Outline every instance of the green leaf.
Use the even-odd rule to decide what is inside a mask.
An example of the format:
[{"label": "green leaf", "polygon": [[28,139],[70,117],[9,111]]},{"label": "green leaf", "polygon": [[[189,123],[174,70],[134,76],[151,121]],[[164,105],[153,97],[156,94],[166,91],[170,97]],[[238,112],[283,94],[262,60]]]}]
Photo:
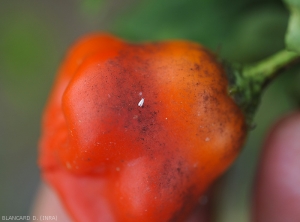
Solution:
[{"label": "green leaf", "polygon": [[180,0],[144,0],[136,1],[130,0],[136,4],[127,5],[124,11],[120,12],[112,22],[109,31],[127,40],[134,41],[180,39],[185,39],[198,42],[212,50],[217,54],[227,59],[245,63],[251,61],[256,61],[278,51],[284,47],[283,39],[285,34],[289,14],[283,4],[279,5],[275,1],[265,0],[261,1],[243,0],[188,0],[184,1]]},{"label": "green leaf", "polygon": [[300,54],[300,0],[284,0],[288,7],[291,13],[289,21],[288,28],[285,38],[287,49],[294,51]]},{"label": "green leaf", "polygon": [[1,15],[0,30],[1,35],[0,40],[0,94],[4,92],[4,94],[9,101],[13,103],[15,107],[22,109],[24,113],[36,106],[38,99],[44,99],[43,97],[46,93],[47,78],[51,81],[57,65],[60,48],[56,31],[46,19],[42,19],[37,12],[28,9],[28,11],[24,10],[16,10],[10,13]]},{"label": "green leaf", "polygon": [[79,1],[79,9],[81,13],[85,16],[89,18],[92,18],[98,15],[99,15],[100,12],[104,3],[107,1],[103,0],[81,0],[83,1]]},{"label": "green leaf", "polygon": [[[235,4],[231,4],[231,7],[228,7],[228,0],[206,0],[202,1],[196,0],[188,0],[184,1],[180,0],[150,0],[152,1],[142,0],[127,8],[127,12],[120,15],[118,19],[114,23],[110,29],[114,33],[124,38],[136,41],[174,39],[187,39],[197,41],[209,47],[216,49],[227,37],[233,28],[231,24],[239,18],[244,13],[240,13],[240,9],[243,7],[244,1],[234,0]],[[227,7],[225,11],[223,8]]]}]

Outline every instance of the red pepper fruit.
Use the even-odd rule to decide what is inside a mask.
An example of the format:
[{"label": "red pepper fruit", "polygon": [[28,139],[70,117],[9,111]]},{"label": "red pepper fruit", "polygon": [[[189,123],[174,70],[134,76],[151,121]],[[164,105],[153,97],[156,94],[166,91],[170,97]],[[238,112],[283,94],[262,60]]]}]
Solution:
[{"label": "red pepper fruit", "polygon": [[235,159],[244,141],[246,133],[246,125],[243,113],[227,93],[228,83],[223,67],[209,51],[198,44],[186,41],[170,41],[154,43],[136,44],[128,43],[106,34],[94,34],[83,38],[70,50],[60,70],[43,117],[43,131],[40,143],[40,157],[39,161],[44,179],[54,187],[74,221],[133,221],[183,221],[195,207],[199,198],[208,187]]}]

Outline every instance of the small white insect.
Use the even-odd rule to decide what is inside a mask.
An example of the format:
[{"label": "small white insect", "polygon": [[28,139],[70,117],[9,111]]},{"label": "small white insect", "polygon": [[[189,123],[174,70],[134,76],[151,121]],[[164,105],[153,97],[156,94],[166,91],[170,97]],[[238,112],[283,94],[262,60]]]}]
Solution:
[{"label": "small white insect", "polygon": [[139,101],[138,106],[141,107],[142,107],[144,103],[144,98],[143,98]]}]

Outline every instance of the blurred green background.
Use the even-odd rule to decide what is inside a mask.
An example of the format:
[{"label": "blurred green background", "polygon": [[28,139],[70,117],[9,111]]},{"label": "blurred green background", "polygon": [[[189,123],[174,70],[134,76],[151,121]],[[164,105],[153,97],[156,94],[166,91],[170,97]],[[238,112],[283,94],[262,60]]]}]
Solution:
[{"label": "blurred green background", "polygon": [[[97,30],[108,31],[132,41],[171,39],[183,38],[199,42],[226,59],[237,62],[248,63],[254,62],[284,48],[284,36],[288,20],[288,11],[280,0],[125,0],[74,0],[52,1],[30,0],[0,0],[0,167],[0,216],[19,215],[28,215],[40,178],[36,161],[38,153],[37,146],[40,130],[40,121],[42,112],[57,69],[68,47],[80,36],[88,32]],[[217,183],[218,191],[214,201],[216,209],[215,222],[250,221],[249,213],[252,185],[258,156],[267,131],[276,119],[296,107],[291,94],[291,86],[295,85],[299,70],[293,69],[276,79],[265,92],[255,120],[257,127],[250,135],[241,155],[230,169]]]}]

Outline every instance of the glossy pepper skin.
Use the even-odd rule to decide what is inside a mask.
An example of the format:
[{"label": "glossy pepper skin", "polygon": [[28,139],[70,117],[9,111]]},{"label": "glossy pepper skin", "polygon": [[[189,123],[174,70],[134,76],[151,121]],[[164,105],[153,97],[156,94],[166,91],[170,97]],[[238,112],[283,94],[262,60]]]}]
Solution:
[{"label": "glossy pepper skin", "polygon": [[169,41],[153,43],[135,44],[126,42],[107,34],[96,33],[84,37],[71,48],[60,69],[43,117],[43,128],[40,144],[40,153],[39,162],[43,177],[57,192],[70,215],[76,221],[134,222],[173,221],[184,221],[196,205],[199,198],[213,181],[217,177],[226,170],[236,157],[244,141],[246,133],[246,125],[243,113],[227,93],[228,82],[223,68],[214,55],[200,45],[186,41]]}]

